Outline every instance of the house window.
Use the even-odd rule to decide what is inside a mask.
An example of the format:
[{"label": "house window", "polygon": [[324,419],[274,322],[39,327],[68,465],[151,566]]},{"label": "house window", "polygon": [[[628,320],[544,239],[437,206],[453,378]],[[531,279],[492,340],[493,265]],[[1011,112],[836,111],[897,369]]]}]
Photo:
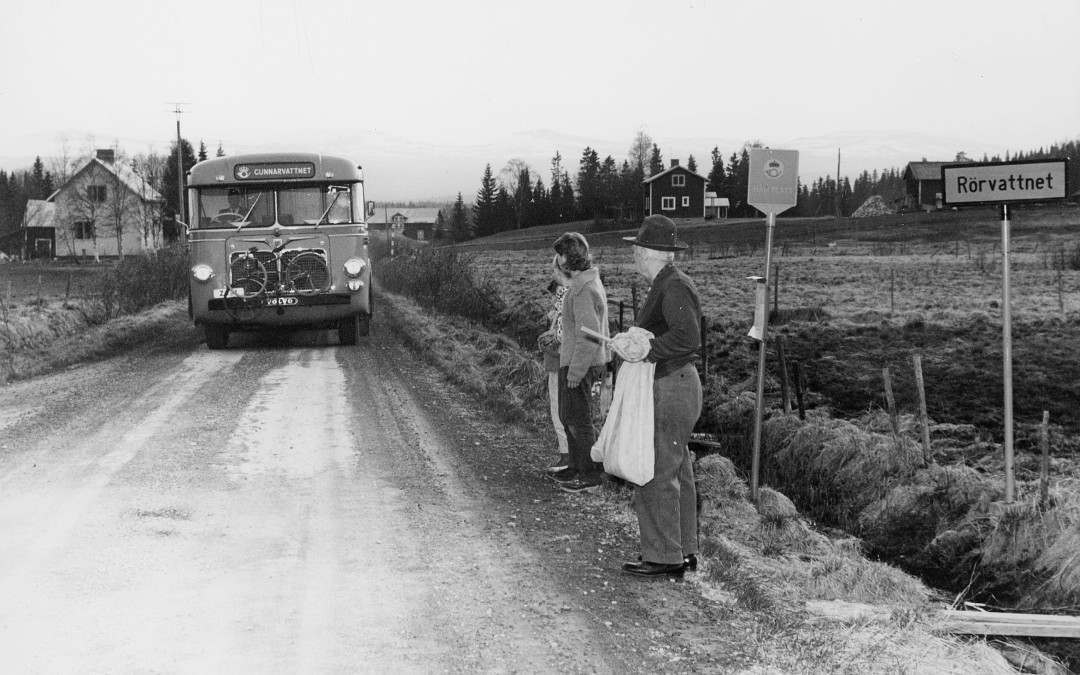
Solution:
[{"label": "house window", "polygon": [[87,188],[87,197],[90,202],[102,203],[106,201],[107,193],[107,188],[103,185],[89,185]]},{"label": "house window", "polygon": [[686,176],[681,174],[676,174],[672,176],[672,187],[685,187],[685,180]]},{"label": "house window", "polygon": [[675,197],[662,197],[661,210],[675,210]]},{"label": "house window", "polygon": [[73,225],[74,229],[74,235],[76,239],[91,239],[93,236],[94,225],[93,221],[85,220],[80,221],[75,221]]},{"label": "house window", "polygon": [[689,207],[690,205],[690,197],[688,196],[683,196],[682,199],[682,207]]}]

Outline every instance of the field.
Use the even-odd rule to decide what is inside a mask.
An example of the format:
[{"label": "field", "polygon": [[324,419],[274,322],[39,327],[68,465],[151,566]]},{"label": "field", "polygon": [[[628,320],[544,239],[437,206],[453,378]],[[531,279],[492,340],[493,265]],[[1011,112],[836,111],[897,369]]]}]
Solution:
[{"label": "field", "polygon": [[[885,405],[882,368],[889,367],[898,408],[912,413],[918,403],[911,356],[921,356],[929,416],[939,422],[974,424],[985,437],[1000,441],[1003,433],[1003,285],[1000,217],[994,209],[853,220],[778,220],[774,235],[770,338],[783,335],[789,366],[799,362],[806,379],[808,402],[848,417]],[[1080,312],[1080,210],[1074,208],[1012,210],[1010,258],[1014,415],[1018,448],[1032,446],[1034,430],[1048,410],[1058,450],[1075,450],[1080,429]],[[678,264],[697,282],[709,326],[710,377],[721,377],[731,386],[756,380],[757,344],[745,336],[753,322],[755,284],[746,277],[764,275],[764,221],[712,221],[680,227],[680,236],[691,245]],[[476,253],[478,269],[502,288],[508,304],[545,306],[551,243],[561,230],[553,230],[528,242],[516,242],[506,235],[505,248]],[[647,288],[632,268],[630,248],[618,239],[633,232],[587,232],[617,319],[621,300],[626,323],[632,320],[634,298],[642,299]],[[773,379],[779,374],[774,351],[770,351],[769,366]],[[779,379],[770,380],[769,396],[779,396]]]}]

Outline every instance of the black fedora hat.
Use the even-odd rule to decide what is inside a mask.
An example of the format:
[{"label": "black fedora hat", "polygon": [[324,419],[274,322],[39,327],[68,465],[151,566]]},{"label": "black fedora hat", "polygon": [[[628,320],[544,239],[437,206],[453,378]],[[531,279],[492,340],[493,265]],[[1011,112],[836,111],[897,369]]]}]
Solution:
[{"label": "black fedora hat", "polygon": [[641,247],[664,251],[674,251],[686,249],[688,245],[677,240],[677,226],[671,219],[662,215],[652,215],[645,218],[639,230],[637,237],[623,237],[624,240]]}]

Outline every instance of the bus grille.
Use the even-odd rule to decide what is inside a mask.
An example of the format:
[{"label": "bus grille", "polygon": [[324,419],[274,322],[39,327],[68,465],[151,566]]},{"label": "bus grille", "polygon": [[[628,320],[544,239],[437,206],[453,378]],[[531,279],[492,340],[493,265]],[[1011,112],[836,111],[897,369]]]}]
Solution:
[{"label": "bus grille", "polygon": [[330,276],[326,252],[320,249],[290,249],[277,254],[269,250],[239,251],[232,254],[230,262],[230,288],[242,287],[247,297],[265,294],[301,294],[321,292],[329,289]]}]

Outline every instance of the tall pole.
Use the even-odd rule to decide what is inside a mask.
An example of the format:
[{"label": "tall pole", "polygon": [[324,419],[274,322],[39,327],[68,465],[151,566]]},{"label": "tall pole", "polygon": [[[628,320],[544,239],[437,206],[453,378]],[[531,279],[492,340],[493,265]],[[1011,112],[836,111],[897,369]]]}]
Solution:
[{"label": "tall pole", "polygon": [[[762,432],[764,412],[764,389],[766,373],[767,335],[769,315],[767,301],[761,324],[757,389],[757,400],[752,459],[751,488],[751,500],[756,502],[758,494]],[[773,234],[775,223],[775,213],[770,210],[767,215],[767,225],[765,249],[765,276],[763,285],[766,290],[769,288]]]},{"label": "tall pole", "polygon": [[[176,156],[178,199],[178,204],[176,217],[179,221],[188,222],[185,205],[184,194],[184,176],[182,158],[182,141],[180,125],[180,114],[184,111],[180,108],[183,103],[177,102],[174,105],[174,111],[176,115],[176,129],[177,133]],[[182,227],[178,221],[178,229]]]},{"label": "tall pole", "polygon": [[841,208],[842,186],[840,175],[841,153],[840,147],[838,148],[837,171],[837,188],[835,200],[836,217],[839,219],[841,216]]},{"label": "tall pole", "polygon": [[1010,271],[1010,238],[1008,204],[1004,202],[1001,206],[1002,228],[1003,274],[1003,348],[1004,388],[1004,440],[1006,492],[1006,503],[1013,503],[1015,494],[1014,479],[1013,416],[1011,308]]}]

